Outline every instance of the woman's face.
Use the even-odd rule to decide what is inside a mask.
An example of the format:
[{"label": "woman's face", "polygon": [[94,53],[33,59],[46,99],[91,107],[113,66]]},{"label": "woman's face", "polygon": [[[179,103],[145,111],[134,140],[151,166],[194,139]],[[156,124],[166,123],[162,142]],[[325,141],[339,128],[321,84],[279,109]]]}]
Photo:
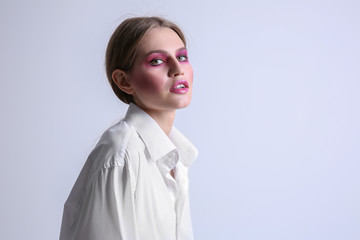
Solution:
[{"label": "woman's face", "polygon": [[134,91],[133,95],[135,103],[146,111],[164,111],[173,110],[186,107],[190,104],[192,95],[193,72],[192,67],[188,59],[187,51],[182,41],[174,31],[168,28],[162,28],[158,27],[150,30],[144,35],[140,42],[134,64],[128,75],[129,82]]}]

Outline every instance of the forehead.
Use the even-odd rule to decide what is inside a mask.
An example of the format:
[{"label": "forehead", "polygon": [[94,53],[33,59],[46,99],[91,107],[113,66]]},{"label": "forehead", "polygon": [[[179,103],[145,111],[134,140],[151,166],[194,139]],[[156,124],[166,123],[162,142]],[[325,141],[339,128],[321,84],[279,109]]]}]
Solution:
[{"label": "forehead", "polygon": [[142,39],[141,39],[138,50],[139,54],[145,54],[151,51],[158,50],[162,50],[170,52],[170,53],[184,47],[184,44],[176,32],[169,28],[159,27],[155,27],[146,32]]}]

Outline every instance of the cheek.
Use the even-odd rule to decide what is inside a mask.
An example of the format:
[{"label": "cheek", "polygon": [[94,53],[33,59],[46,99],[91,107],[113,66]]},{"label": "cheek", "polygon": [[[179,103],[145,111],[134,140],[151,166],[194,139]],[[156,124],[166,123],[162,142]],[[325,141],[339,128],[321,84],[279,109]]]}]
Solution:
[{"label": "cheek", "polygon": [[193,82],[193,69],[191,65],[189,64],[187,64],[186,69],[187,70],[185,70],[188,77],[188,81],[192,84]]},{"label": "cheek", "polygon": [[131,78],[131,82],[135,89],[136,90],[147,93],[156,93],[162,90],[163,86],[163,81],[159,78],[158,74],[147,71],[139,71],[135,73],[133,73]]}]

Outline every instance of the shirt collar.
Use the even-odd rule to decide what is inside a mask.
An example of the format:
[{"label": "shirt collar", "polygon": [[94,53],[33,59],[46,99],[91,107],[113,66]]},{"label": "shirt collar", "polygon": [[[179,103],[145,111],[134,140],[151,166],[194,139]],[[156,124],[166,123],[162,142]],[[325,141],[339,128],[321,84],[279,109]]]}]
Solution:
[{"label": "shirt collar", "polygon": [[169,138],[177,148],[180,158],[180,159],[185,166],[189,167],[197,157],[198,156],[198,152],[195,146],[178,130],[174,127],[173,127],[171,132],[170,133]]},{"label": "shirt collar", "polygon": [[191,142],[174,127],[172,129],[169,136],[167,136],[156,122],[144,111],[133,103],[130,103],[128,110],[125,117],[125,121],[135,128],[148,150],[150,157],[155,161],[160,159],[172,152],[177,151],[181,162],[185,165],[189,167],[196,158],[198,153],[196,149]]}]

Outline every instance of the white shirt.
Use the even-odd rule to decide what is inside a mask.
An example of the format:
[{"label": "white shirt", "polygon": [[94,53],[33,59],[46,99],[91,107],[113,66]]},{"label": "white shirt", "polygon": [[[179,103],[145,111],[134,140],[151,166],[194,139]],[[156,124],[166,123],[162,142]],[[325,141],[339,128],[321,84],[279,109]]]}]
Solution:
[{"label": "white shirt", "polygon": [[[188,240],[193,239],[188,192],[188,168],[197,156],[197,149],[174,127],[168,137],[150,116],[134,104],[130,104],[125,118],[107,130],[102,136],[86,162],[65,204],[60,236],[60,240]],[[169,172],[172,168],[176,174],[174,179]]]}]

